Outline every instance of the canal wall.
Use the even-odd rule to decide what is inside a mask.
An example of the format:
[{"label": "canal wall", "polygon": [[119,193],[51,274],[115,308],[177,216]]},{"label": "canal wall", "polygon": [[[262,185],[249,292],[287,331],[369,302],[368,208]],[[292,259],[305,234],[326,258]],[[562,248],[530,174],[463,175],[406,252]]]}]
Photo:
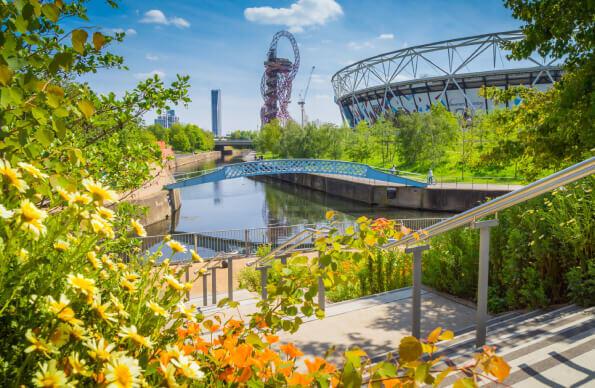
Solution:
[{"label": "canal wall", "polygon": [[221,159],[221,151],[208,151],[206,152],[202,152],[194,154],[179,154],[175,156],[175,167],[176,169],[183,166],[200,162]]},{"label": "canal wall", "polygon": [[361,202],[374,206],[421,210],[453,212],[462,212],[480,204],[491,198],[499,197],[518,187],[512,187],[493,185],[493,187],[480,187],[467,184],[432,186],[425,188],[410,187],[358,178],[347,178],[316,174],[275,174],[267,176],[258,177],[258,179],[266,181],[268,179],[278,180],[320,191],[328,194]]},{"label": "canal wall", "polygon": [[153,167],[151,173],[153,177],[138,189],[121,194],[120,199],[133,204],[147,208],[146,213],[141,217],[140,221],[143,225],[148,226],[172,219],[172,215],[180,209],[181,205],[181,199],[179,190],[163,190],[164,185],[175,182],[173,177],[174,161],[167,161],[163,167],[159,166]]}]

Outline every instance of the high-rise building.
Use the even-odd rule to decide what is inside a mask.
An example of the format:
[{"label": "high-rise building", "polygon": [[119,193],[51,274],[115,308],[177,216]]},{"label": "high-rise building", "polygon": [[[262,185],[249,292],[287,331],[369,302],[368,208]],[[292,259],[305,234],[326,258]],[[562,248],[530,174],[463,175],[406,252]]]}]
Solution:
[{"label": "high-rise building", "polygon": [[168,110],[165,114],[158,116],[154,121],[155,124],[158,124],[166,128],[171,128],[171,126],[175,123],[179,122],[179,118],[175,115],[175,111],[173,110]]},{"label": "high-rise building", "polygon": [[222,135],[221,118],[221,89],[215,89],[211,91],[211,103],[212,125],[212,131],[215,137],[219,137]]}]

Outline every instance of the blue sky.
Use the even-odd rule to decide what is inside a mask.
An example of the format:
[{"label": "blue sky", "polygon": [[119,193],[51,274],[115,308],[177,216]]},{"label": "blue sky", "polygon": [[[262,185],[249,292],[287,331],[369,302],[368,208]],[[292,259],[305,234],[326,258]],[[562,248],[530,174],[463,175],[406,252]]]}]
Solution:
[{"label": "blue sky", "polygon": [[[316,66],[306,104],[306,111],[310,119],[337,123],[341,120],[339,111],[333,100],[330,76],[348,64],[369,56],[418,44],[484,33],[517,29],[521,26],[499,0],[432,0],[420,1],[398,0],[298,0],[281,1],[181,0],[176,1],[138,0],[124,0],[119,9],[112,9],[99,0],[95,0],[88,6],[92,24],[108,31],[121,30],[128,31],[125,41],[111,48],[113,52],[123,55],[130,70],[101,72],[86,79],[98,92],[120,92],[133,88],[137,81],[150,74],[158,73],[168,82],[174,79],[176,73],[190,75],[192,103],[186,108],[177,106],[176,110],[182,121],[195,123],[206,129],[211,130],[210,103],[210,89],[222,89],[222,125],[225,133],[237,129],[258,129],[261,100],[259,88],[266,52],[274,32],[286,28],[294,33],[300,47],[301,67],[294,83],[290,113],[299,118],[298,93],[304,88],[311,66]],[[281,41],[279,50],[281,55],[290,53],[288,44]],[[151,124],[155,116],[152,112],[144,119]]]}]

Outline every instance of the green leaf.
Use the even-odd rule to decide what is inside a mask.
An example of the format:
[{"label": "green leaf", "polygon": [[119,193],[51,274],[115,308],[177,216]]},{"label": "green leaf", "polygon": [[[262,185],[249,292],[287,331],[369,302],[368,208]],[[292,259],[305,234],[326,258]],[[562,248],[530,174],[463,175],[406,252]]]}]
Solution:
[{"label": "green leaf", "polygon": [[477,386],[472,378],[463,378],[458,380],[454,383],[453,388],[474,388]]},{"label": "green leaf", "polygon": [[453,371],[453,367],[449,367],[439,373],[436,377],[433,383],[435,387],[436,386],[439,386],[442,381]]},{"label": "green leaf", "polygon": [[105,45],[106,41],[106,39],[104,35],[99,32],[94,32],[93,37],[93,43],[95,50],[99,50]]},{"label": "green leaf", "polygon": [[217,307],[220,308],[224,306],[229,302],[229,297],[228,299],[227,297],[222,299],[217,303]]},{"label": "green leaf", "polygon": [[8,85],[10,81],[12,78],[13,73],[11,69],[8,66],[4,65],[0,65],[0,83],[4,86]]},{"label": "green leaf", "polygon": [[254,333],[250,333],[246,338],[246,343],[262,348],[265,346],[258,335]]},{"label": "green leaf", "polygon": [[77,105],[82,114],[88,119],[95,113],[95,108],[92,103],[87,100],[80,100]]},{"label": "green leaf", "polygon": [[426,363],[422,363],[416,368],[415,373],[415,380],[419,383],[423,383],[426,379],[428,375],[429,369],[429,365]]},{"label": "green leaf", "polygon": [[33,116],[37,121],[39,123],[43,125],[47,124],[48,116],[47,112],[43,109],[38,107],[33,107],[35,108],[32,108],[31,112]]},{"label": "green leaf", "polygon": [[53,73],[57,72],[59,67],[63,68],[65,70],[69,70],[70,66],[72,65],[73,59],[72,55],[69,53],[63,52],[61,53],[57,53],[54,57],[52,61],[49,66],[50,71]]},{"label": "green leaf", "polygon": [[36,133],[36,137],[37,139],[43,146],[48,147],[52,142],[54,138],[54,132],[46,128],[40,128]]},{"label": "green leaf", "polygon": [[65,136],[67,128],[64,122],[65,121],[58,117],[53,117],[52,120],[52,124],[53,128],[56,133],[58,138],[61,139]]},{"label": "green leaf", "polygon": [[418,339],[412,336],[407,336],[402,339],[399,346],[399,357],[402,362],[409,362],[417,360],[422,354],[422,348],[421,344]]},{"label": "green leaf", "polygon": [[52,4],[44,4],[41,9],[43,14],[50,20],[53,22],[57,22],[59,18],[60,12],[60,10],[56,5]]},{"label": "green leaf", "polygon": [[72,31],[72,45],[75,51],[76,51],[81,54],[84,54],[84,46],[86,42],[88,37],[88,33],[86,31],[79,29],[77,29]]}]

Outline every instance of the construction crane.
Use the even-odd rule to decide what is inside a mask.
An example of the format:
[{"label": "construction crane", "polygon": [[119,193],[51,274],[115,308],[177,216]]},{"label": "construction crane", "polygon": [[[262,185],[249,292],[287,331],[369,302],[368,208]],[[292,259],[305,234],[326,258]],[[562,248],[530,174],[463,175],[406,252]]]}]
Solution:
[{"label": "construction crane", "polygon": [[301,111],[301,126],[304,127],[305,113],[304,107],[306,98],[314,69],[315,69],[315,66],[312,66],[308,79],[306,87],[302,94],[302,92],[300,92],[298,103],[300,105]]}]

